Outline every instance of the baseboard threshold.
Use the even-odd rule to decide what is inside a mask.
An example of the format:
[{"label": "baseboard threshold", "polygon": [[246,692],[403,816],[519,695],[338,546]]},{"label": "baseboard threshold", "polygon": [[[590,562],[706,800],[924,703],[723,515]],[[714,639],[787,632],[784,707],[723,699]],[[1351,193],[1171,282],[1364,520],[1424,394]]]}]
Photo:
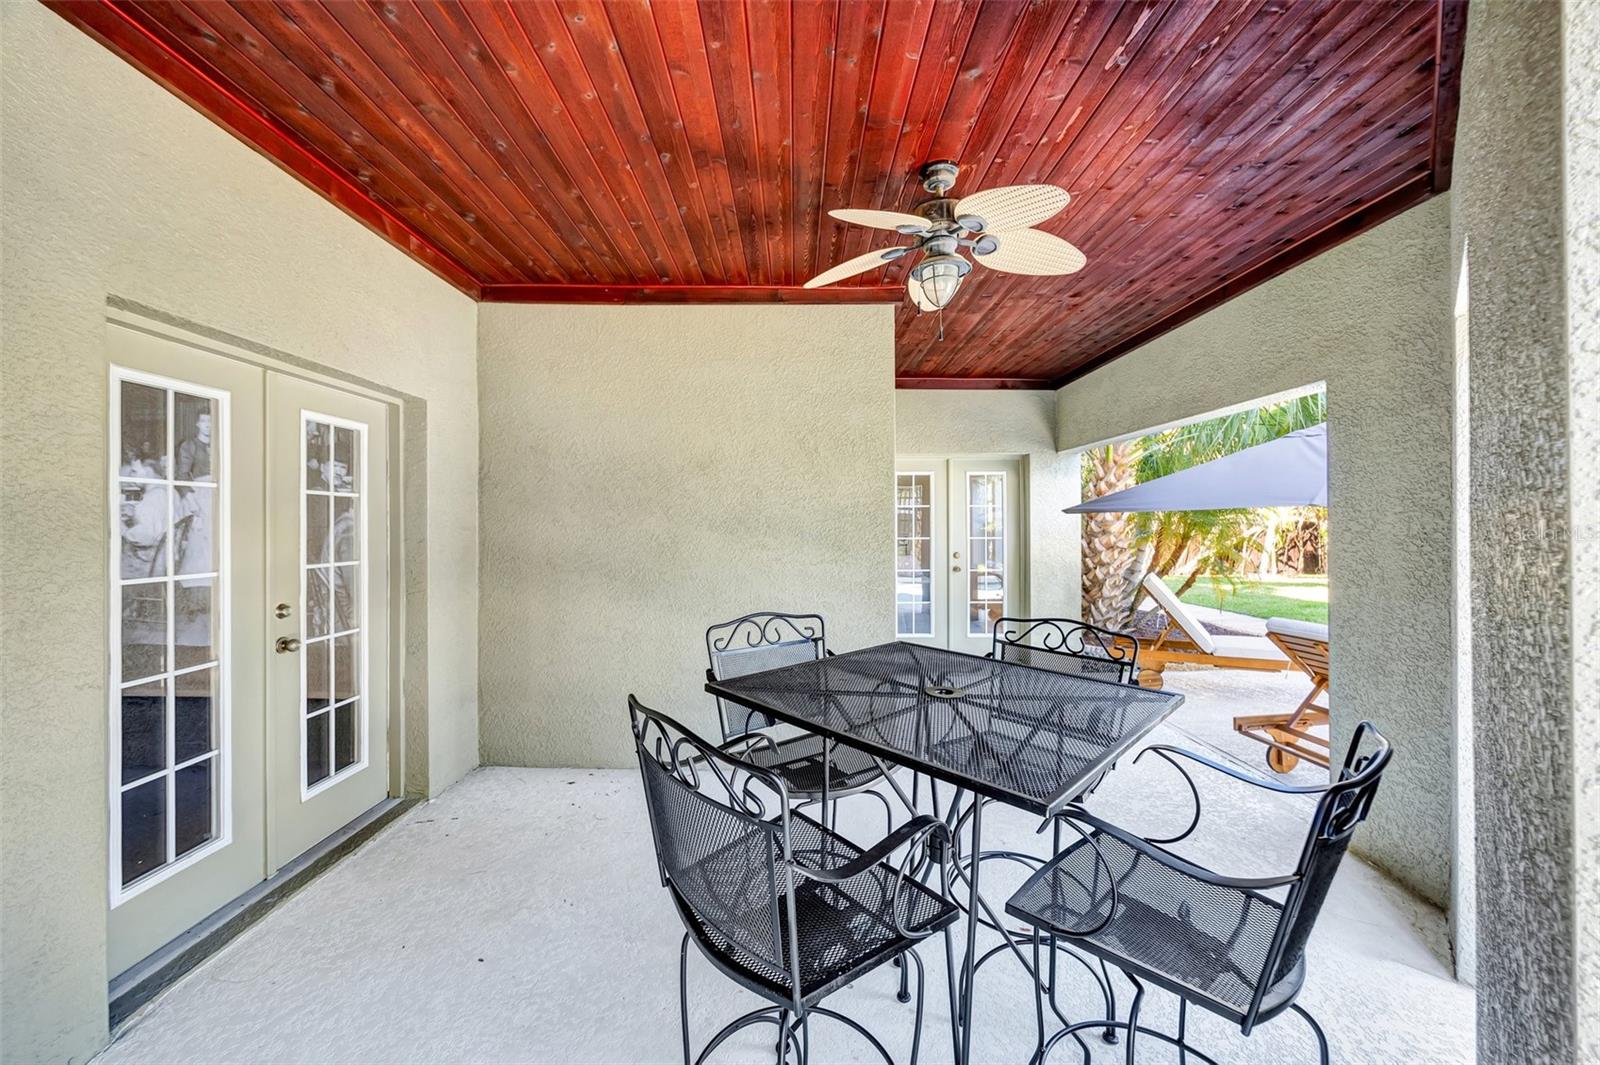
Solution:
[{"label": "baseboard threshold", "polygon": [[328,836],[274,875],[211,914],[167,944],[116,976],[109,984],[109,1024],[113,1034],[143,1005],[188,973],[344,857],[352,853],[420,800],[391,798],[375,806],[339,830]]}]

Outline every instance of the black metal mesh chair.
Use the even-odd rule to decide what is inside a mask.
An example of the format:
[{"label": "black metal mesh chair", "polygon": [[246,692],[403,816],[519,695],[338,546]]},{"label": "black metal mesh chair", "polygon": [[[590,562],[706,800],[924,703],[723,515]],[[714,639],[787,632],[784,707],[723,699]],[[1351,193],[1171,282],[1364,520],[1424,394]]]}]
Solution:
[{"label": "black metal mesh chair", "polygon": [[[828,802],[857,793],[878,798],[885,808],[886,831],[893,826],[893,810],[886,796],[870,788],[885,776],[874,756],[807,732],[785,740],[750,744],[741,756],[782,778],[792,794],[803,799],[802,806],[814,801],[823,803],[823,822],[830,825]],[[709,662],[708,679],[722,680],[819,659],[827,654],[824,618],[820,615],[758,612],[710,627],[705,635]],[[770,716],[716,699],[725,747],[756,735],[775,724]]]},{"label": "black metal mesh chair", "polygon": [[1001,617],[993,625],[991,658],[1093,678],[1128,683],[1136,681],[1138,642],[1132,635],[1101,628],[1070,618],[1021,618]]},{"label": "black metal mesh chair", "polygon": [[[1122,1028],[1128,1032],[1127,1060],[1132,1061],[1135,1035],[1149,1035],[1193,1052],[1185,1040],[1186,1009],[1190,1002],[1239,1024],[1243,1033],[1289,1009],[1302,1015],[1316,1036],[1323,1065],[1329,1060],[1326,1038],[1314,1019],[1294,1001],[1304,981],[1306,943],[1355,829],[1367,815],[1392,751],[1369,721],[1359,725],[1337,783],[1299,788],[1254,778],[1194,753],[1161,744],[1147,748],[1180,770],[1195,797],[1195,814],[1182,834],[1164,839],[1139,838],[1076,807],[1061,816],[1082,836],[1024,884],[1008,902],[1007,912],[1035,926],[1034,950],[1060,936],[1122,970],[1136,987],[1127,1022],[1096,1020],[1070,1025],[1043,1041],[1043,1004],[1036,990],[1041,1042],[1036,1060],[1042,1062],[1056,1042],[1082,1028]],[[1260,879],[1223,876],[1185,860],[1163,848],[1192,834],[1200,818],[1199,795],[1180,758],[1275,792],[1321,795],[1294,872]],[[1173,1036],[1138,1025],[1143,979],[1180,997],[1178,1032]],[[1265,893],[1283,888],[1282,901]]]},{"label": "black metal mesh chair", "polygon": [[[934,933],[948,928],[958,912],[945,898],[906,874],[949,843],[949,827],[929,815],[917,817],[869,849],[863,849],[792,809],[788,787],[778,775],[697,738],[672,719],[629,697],[629,710],[661,879],[687,928],[680,950],[680,1008],[685,1063],[702,1061],[735,1032],[756,1024],[776,1024],[780,1064],[792,1045],[803,1065],[809,1052],[809,1019],[812,1014],[838,1020],[864,1036],[887,1061],[883,1044],[853,1020],[819,1005],[826,996],[892,959],[917,969],[916,1024],[910,1061],[916,1061],[923,1010],[923,968],[914,945]],[[716,970],[774,1004],[745,1014],[721,1028],[696,1058],[691,1058],[686,991],[688,945],[692,940]],[[893,851],[905,847],[898,869],[885,861]]]}]

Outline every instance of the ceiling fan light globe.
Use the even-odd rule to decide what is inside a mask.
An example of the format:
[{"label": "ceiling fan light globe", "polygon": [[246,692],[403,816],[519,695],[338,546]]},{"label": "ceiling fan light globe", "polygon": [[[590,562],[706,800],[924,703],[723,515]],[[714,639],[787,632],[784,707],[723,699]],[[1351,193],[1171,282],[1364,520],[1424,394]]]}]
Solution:
[{"label": "ceiling fan light globe", "polygon": [[935,309],[942,309],[948,305],[955,295],[965,274],[971,269],[970,264],[955,254],[928,257],[915,268],[914,276],[924,303]]}]

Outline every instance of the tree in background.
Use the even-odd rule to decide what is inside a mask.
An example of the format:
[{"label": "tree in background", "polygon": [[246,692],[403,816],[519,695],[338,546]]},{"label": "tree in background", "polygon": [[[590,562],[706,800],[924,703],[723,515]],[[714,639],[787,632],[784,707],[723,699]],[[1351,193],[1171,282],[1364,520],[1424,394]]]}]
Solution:
[{"label": "tree in background", "polygon": [[[1273,566],[1278,556],[1278,534],[1286,513],[1275,508],[1145,513],[1136,516],[1136,543],[1151,547],[1148,571],[1166,578],[1186,559],[1193,559],[1193,566],[1176,594],[1181,596],[1204,574],[1226,579],[1238,576],[1245,558],[1252,549],[1259,550],[1267,566]],[[1327,421],[1326,394],[1319,392],[1172,429],[1143,439],[1138,475],[1141,484]]]},{"label": "tree in background", "polygon": [[[1134,573],[1137,561],[1136,528],[1131,515],[1123,513],[1090,513],[1083,516],[1082,558],[1084,619],[1091,624],[1113,629],[1126,628],[1131,616],[1137,585]],[[1137,482],[1140,440],[1093,448],[1085,458],[1085,498],[1094,498],[1134,486]]]},{"label": "tree in background", "polygon": [[[1279,557],[1278,535],[1285,514],[1272,509],[1234,510],[1084,515],[1083,570],[1085,621],[1113,628],[1128,628],[1139,596],[1139,585],[1148,572],[1167,577],[1189,558],[1194,564],[1177,594],[1185,593],[1200,577],[1209,573],[1225,580],[1236,576],[1250,551],[1259,549],[1268,567]],[[1084,498],[1091,499],[1195,466],[1327,420],[1326,393],[1319,392],[1187,425],[1090,452],[1085,467]],[[1288,528],[1297,530],[1305,515],[1295,510]],[[1301,509],[1325,521],[1325,511]]]}]

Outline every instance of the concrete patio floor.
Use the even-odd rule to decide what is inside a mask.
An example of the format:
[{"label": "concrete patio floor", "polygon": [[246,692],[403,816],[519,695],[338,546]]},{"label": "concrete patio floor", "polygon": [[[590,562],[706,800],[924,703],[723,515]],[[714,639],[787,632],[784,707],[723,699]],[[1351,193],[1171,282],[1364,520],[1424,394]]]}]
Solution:
[{"label": "concrete patio floor", "polygon": [[[96,1060],[103,1064],[197,1062],[668,1062],[680,1057],[676,979],[681,926],[657,880],[636,772],[484,768],[386,830],[140,1012]],[[1448,1063],[1473,1061],[1474,993],[1451,978],[1444,917],[1356,859],[1344,864],[1309,947],[1309,976],[1300,1000],[1325,1026],[1335,1061]],[[1199,839],[1182,852],[1226,873],[1264,875],[1293,867],[1310,804],[1201,776],[1206,813]],[[1304,687],[1301,678],[1208,672],[1169,673],[1169,687],[1186,693],[1189,702],[1150,740],[1219,749],[1248,771],[1265,772],[1260,747],[1227,727],[1233,713],[1297,702]],[[1025,1062],[1035,1041],[1031,989],[1017,963],[1000,957],[978,976],[974,1062]],[[1090,803],[1098,813],[1152,835],[1186,823],[1187,791],[1161,762],[1119,766]],[[1311,1035],[1293,1014],[1263,1025],[1248,1040],[1219,1018],[1191,1010],[1190,1039],[1223,1062],[1315,1062]],[[876,1032],[900,1061],[908,1052],[913,1008],[895,1002],[896,970],[887,966],[826,1001]],[[692,954],[690,962],[691,1025],[696,1049],[723,1023],[757,1003]],[[920,948],[928,973],[923,1061],[951,1060],[942,947],[936,938]],[[834,1023],[813,1024],[813,1062],[873,1061],[869,1046]],[[986,817],[986,844],[1038,851],[1035,819],[995,806]],[[756,1027],[718,1050],[717,1062],[772,1061],[770,1027]],[[879,805],[857,799],[842,806],[844,831],[863,842],[882,834]],[[1087,976],[1075,973],[1063,982],[1063,1003],[1087,1017],[1099,1000]],[[1176,1023],[1173,999],[1154,991],[1146,996],[1143,1023],[1170,1032]],[[1021,878],[995,862],[983,871],[985,893],[998,907]],[[1146,1039],[1139,1062],[1176,1061],[1172,1050]],[[1089,1039],[1095,1062],[1122,1061],[1122,1049]],[[1076,1045],[1057,1048],[1053,1063],[1082,1061]],[[1294,775],[1314,782],[1322,772],[1312,767]],[[1118,979],[1123,1010],[1132,988]]]}]

